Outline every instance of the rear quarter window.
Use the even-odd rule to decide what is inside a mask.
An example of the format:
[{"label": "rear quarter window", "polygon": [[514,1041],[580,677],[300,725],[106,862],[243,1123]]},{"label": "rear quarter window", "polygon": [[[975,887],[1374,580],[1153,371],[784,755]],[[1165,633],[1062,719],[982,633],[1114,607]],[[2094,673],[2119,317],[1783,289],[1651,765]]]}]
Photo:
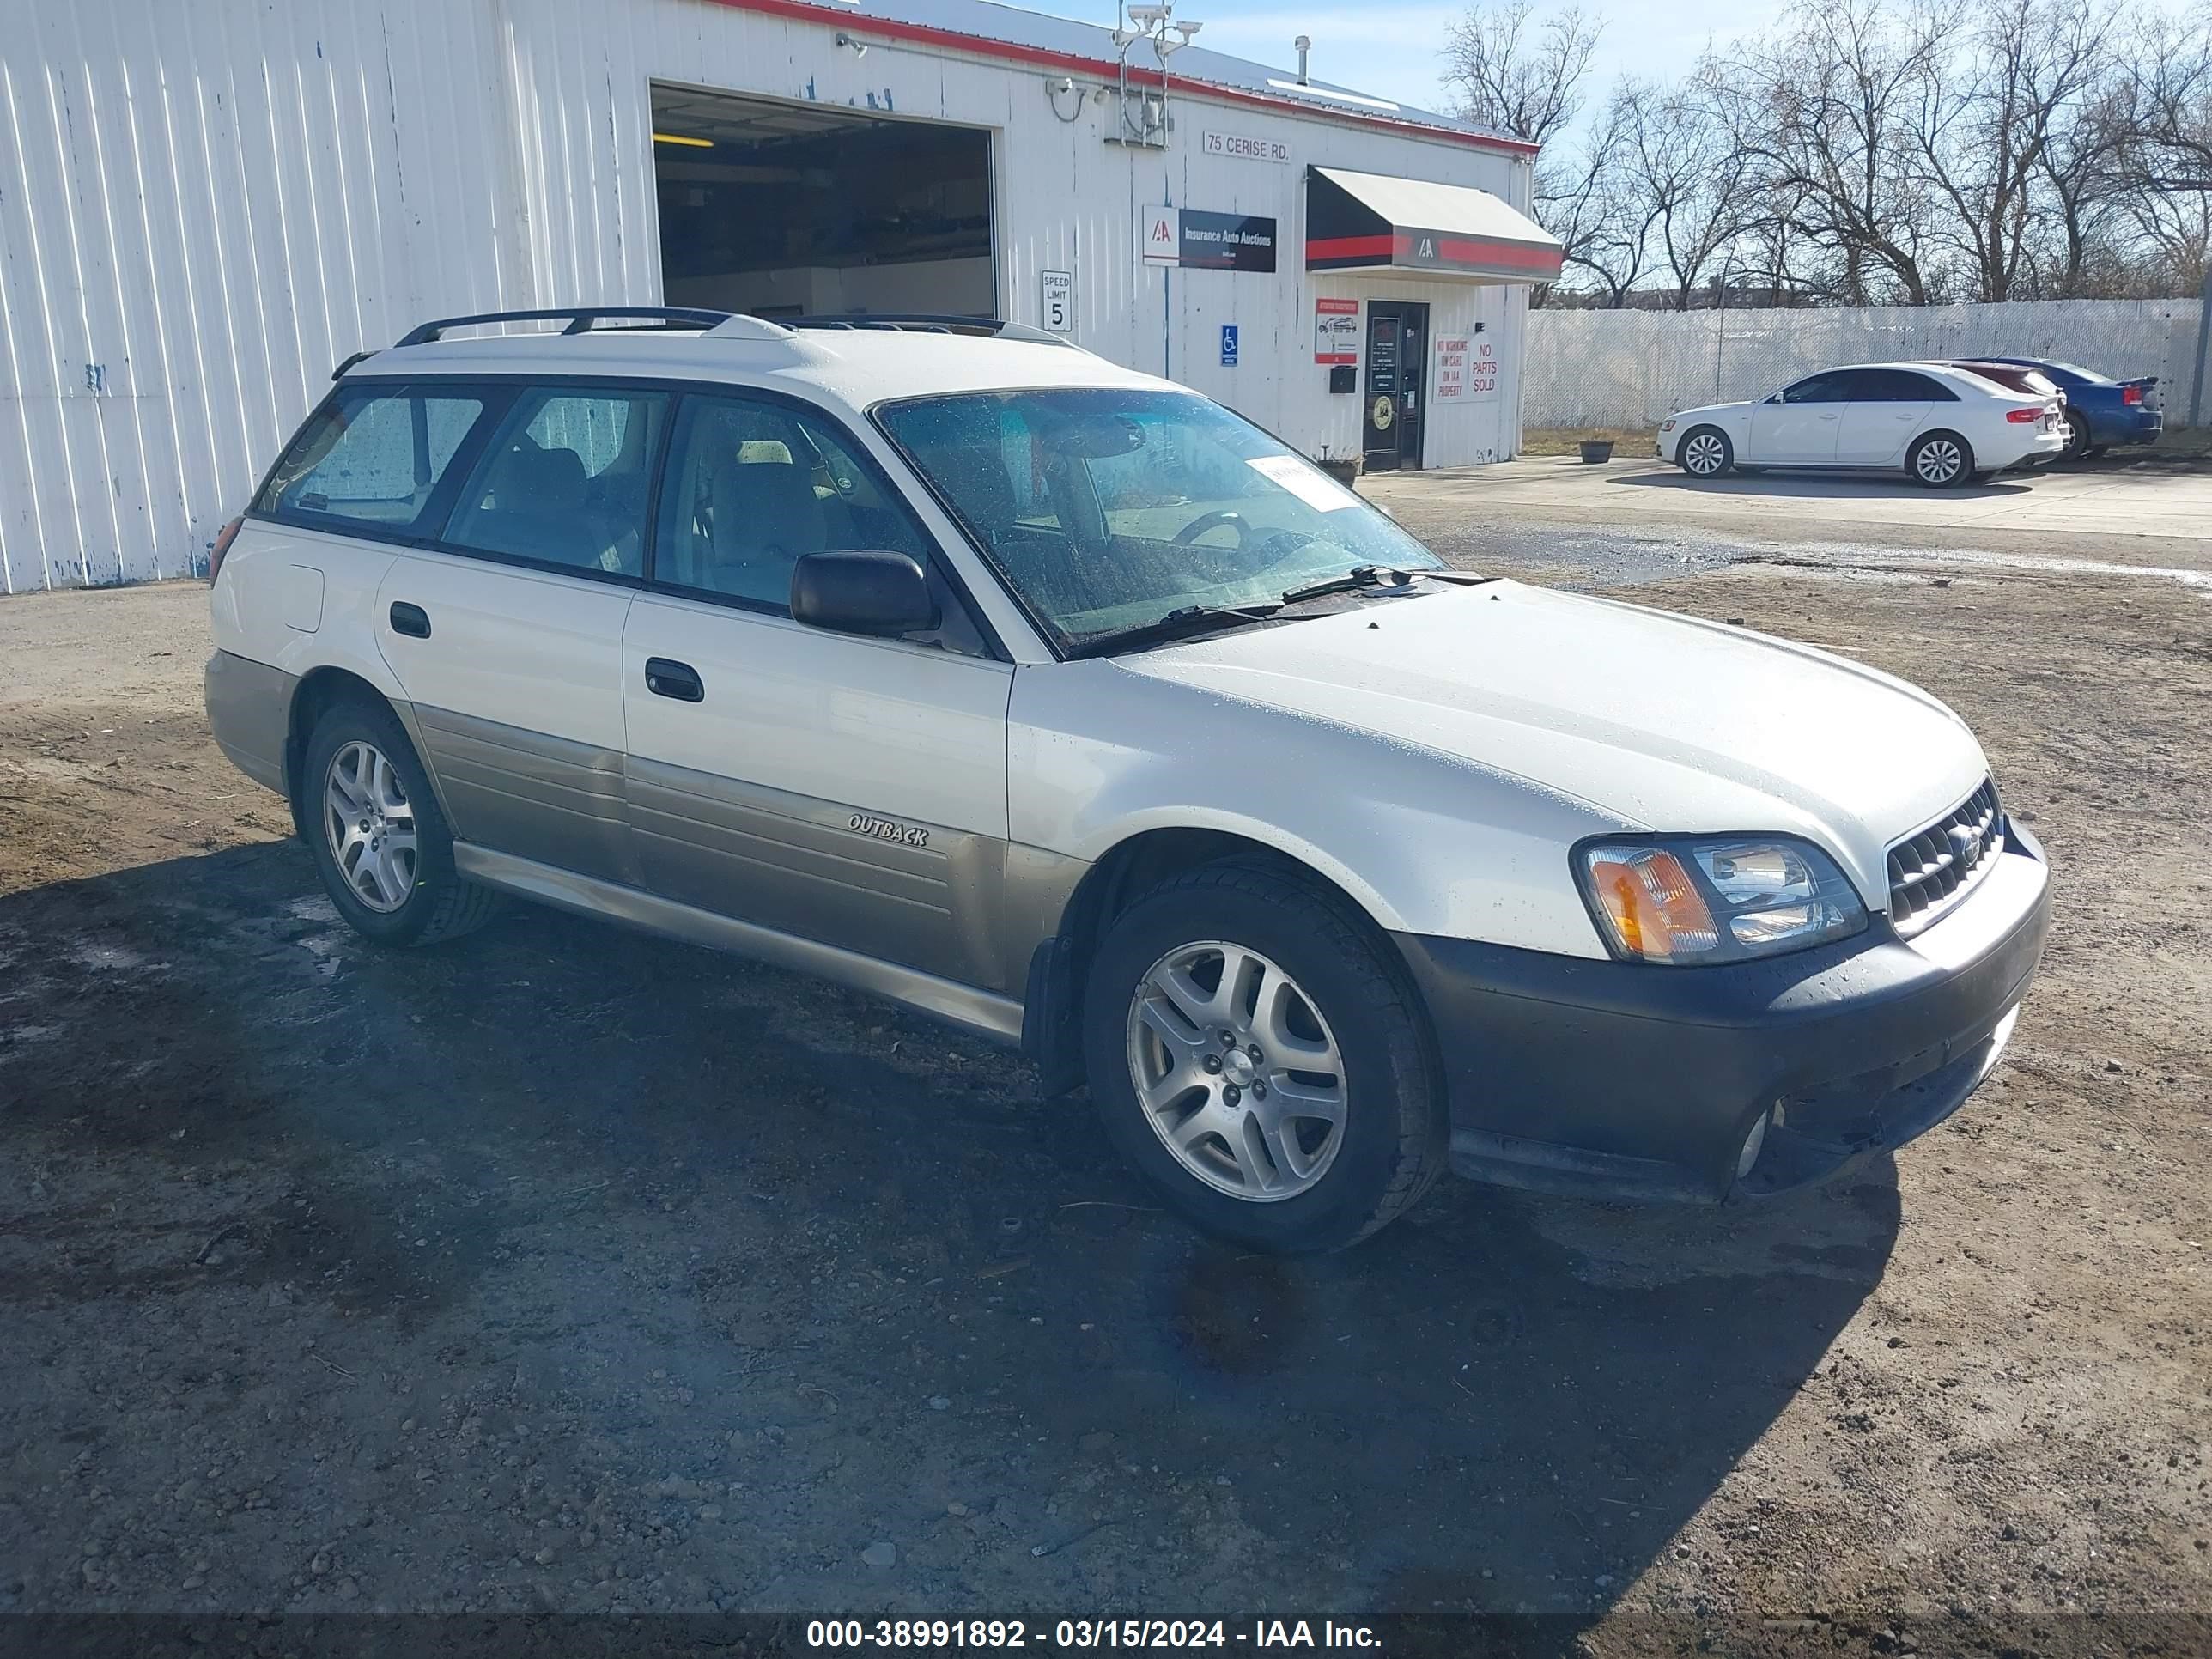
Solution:
[{"label": "rear quarter window", "polygon": [[255,501],[255,511],[281,519],[339,528],[407,533],[417,531],[449,465],[485,411],[483,399],[467,393],[422,389],[363,387],[342,391],[312,417],[295,439]]}]

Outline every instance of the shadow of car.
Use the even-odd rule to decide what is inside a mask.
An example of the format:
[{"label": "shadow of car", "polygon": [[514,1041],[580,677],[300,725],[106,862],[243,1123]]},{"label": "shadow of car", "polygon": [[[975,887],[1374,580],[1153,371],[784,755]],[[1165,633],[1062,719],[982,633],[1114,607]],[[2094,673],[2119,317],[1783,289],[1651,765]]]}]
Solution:
[{"label": "shadow of car", "polygon": [[[1811,499],[1851,499],[1874,495],[1929,500],[1931,493],[1900,475],[1888,472],[1792,471],[1780,468],[1737,469],[1717,477],[1696,478],[1672,468],[1607,475],[1607,483],[1693,491],[1698,494]],[[2027,475],[2001,475],[1947,489],[1942,497],[1951,501],[2008,497],[2026,493],[2032,486]]]},{"label": "shadow of car", "polygon": [[[1366,1249],[1320,1260],[1238,1255],[1158,1213],[1078,1101],[1036,1104],[1020,1061],[855,995],[702,951],[532,909],[441,951],[387,955],[337,927],[303,850],[289,842],[189,858],[0,898],[0,936],[55,946],[30,1016],[63,1031],[15,1080],[8,1156],[61,1183],[93,1167],[130,1205],[49,1216],[50,1264],[0,1364],[23,1434],[83,1443],[121,1513],[174,1486],[161,1410],[120,1409],[179,1378],[221,1375],[191,1420],[282,1512],[361,1515],[363,1603],[457,1595],[472,1555],[507,1555],[501,1507],[468,1494],[556,1494],[619,1551],[649,1537],[653,1566],[692,1608],[867,1606],[884,1582],[850,1565],[861,1542],[889,1533],[935,1609],[1090,1604],[1105,1586],[1127,1607],[1540,1613],[1586,1622],[1660,1555],[1800,1390],[1884,1272],[1899,1220],[1887,1161],[1833,1188],[1743,1209],[1649,1211],[1547,1200],[1454,1182]],[[97,1351],[124,1383],[82,1421],[29,1384],[27,1368]],[[60,1583],[82,1528],[70,1515],[9,1545],[31,1584]],[[297,1563],[227,1516],[220,1534],[279,1600]],[[546,1577],[554,1610],[603,1610],[607,1598],[565,1574]],[[698,1479],[735,1498],[703,1523]],[[217,1309],[261,1310],[244,1331]]]}]

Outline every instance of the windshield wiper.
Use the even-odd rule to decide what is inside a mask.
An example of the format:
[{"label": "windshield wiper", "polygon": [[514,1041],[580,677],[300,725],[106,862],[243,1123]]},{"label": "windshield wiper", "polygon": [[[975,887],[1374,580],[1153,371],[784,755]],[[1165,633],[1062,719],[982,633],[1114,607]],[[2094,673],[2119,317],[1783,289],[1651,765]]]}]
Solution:
[{"label": "windshield wiper", "polygon": [[1153,621],[1091,636],[1077,643],[1066,653],[1070,659],[1090,658],[1139,649],[1275,619],[1283,607],[1276,604],[1243,608],[1206,605],[1188,605],[1171,611]]},{"label": "windshield wiper", "polygon": [[1356,566],[1342,575],[1326,579],[1286,591],[1281,597],[1286,605],[1338,592],[1382,585],[1401,587],[1411,586],[1416,576],[1431,574],[1425,571],[1412,572],[1370,563]]},{"label": "windshield wiper", "polygon": [[1386,584],[1395,588],[1410,587],[1416,580],[1425,578],[1449,584],[1474,585],[1492,579],[1452,570],[1407,569],[1363,563],[1343,574],[1288,590],[1281,596],[1285,605],[1334,593]]}]

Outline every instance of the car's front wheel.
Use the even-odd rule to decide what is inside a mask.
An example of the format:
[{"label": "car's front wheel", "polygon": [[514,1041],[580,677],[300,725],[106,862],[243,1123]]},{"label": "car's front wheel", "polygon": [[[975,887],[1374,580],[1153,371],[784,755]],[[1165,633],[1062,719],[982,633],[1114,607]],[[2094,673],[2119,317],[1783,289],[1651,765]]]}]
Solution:
[{"label": "car's front wheel", "polygon": [[2065,414],[2066,440],[2059,459],[2068,461],[2079,461],[2088,458],[2091,449],[2091,431],[2087,417],[2077,410],[2069,410]]},{"label": "car's front wheel", "polygon": [[1709,478],[1726,473],[1734,463],[1732,444],[1725,433],[1712,426],[1700,426],[1686,434],[1677,455],[1682,470],[1694,477]]},{"label": "car's front wheel", "polygon": [[1206,1231],[1249,1246],[1285,1253],[1341,1248],[1371,1234],[1413,1205],[1444,1165],[1447,1126],[1441,1091],[1412,996],[1364,922],[1340,901],[1267,865],[1227,862],[1173,877],[1120,915],[1103,940],[1091,969],[1084,1025],[1091,1092],[1110,1138],[1173,1208]]},{"label": "car's front wheel", "polygon": [[1951,488],[1970,481],[1976,467],[1972,448],[1963,437],[1951,432],[1935,432],[1923,435],[1912,446],[1907,456],[1906,467],[1909,475],[1919,484],[1932,489]]},{"label": "car's front wheel", "polygon": [[307,743],[301,777],[302,823],[327,891],[345,921],[373,941],[392,945],[428,945],[471,931],[489,917],[496,896],[460,878],[454,866],[452,841],[429,781],[398,720],[389,709],[362,700],[335,702],[319,720]]}]

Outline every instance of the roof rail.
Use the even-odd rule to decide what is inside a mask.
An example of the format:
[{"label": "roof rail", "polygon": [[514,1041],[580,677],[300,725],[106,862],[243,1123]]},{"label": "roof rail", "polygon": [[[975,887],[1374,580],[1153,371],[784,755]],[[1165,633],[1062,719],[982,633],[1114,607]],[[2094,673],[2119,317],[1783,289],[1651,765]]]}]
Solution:
[{"label": "roof rail", "polygon": [[955,314],[907,313],[847,313],[804,316],[782,319],[787,326],[797,329],[915,331],[986,336],[1004,340],[1073,347],[1066,337],[1024,324],[1001,319]]},{"label": "roof rail", "polygon": [[794,337],[791,329],[777,322],[745,313],[736,313],[729,315],[708,331],[709,337],[758,341],[789,340]]},{"label": "roof rail", "polygon": [[415,328],[397,343],[402,347],[437,341],[447,329],[527,321],[565,321],[568,325],[561,332],[571,335],[589,332],[604,319],[648,319],[656,326],[667,329],[710,329],[729,320],[733,313],[704,308],[622,306],[506,311],[448,318],[425,323]]}]

